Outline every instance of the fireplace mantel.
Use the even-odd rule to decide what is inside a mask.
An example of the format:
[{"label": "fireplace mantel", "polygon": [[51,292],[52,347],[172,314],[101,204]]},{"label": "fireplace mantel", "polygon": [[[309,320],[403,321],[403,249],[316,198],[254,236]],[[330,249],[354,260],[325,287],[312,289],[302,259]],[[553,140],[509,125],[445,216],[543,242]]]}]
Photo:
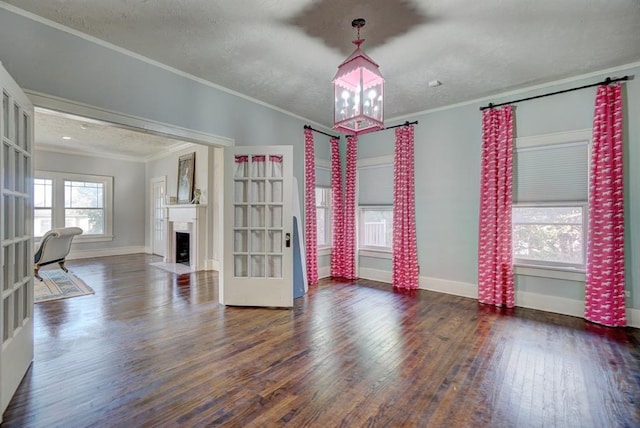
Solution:
[{"label": "fireplace mantel", "polygon": [[[168,263],[175,263],[175,231],[188,232],[190,235],[190,266],[193,271],[196,271],[205,269],[206,227],[206,212],[207,206],[202,204],[179,204],[164,206],[166,214],[165,215],[165,236],[166,248],[164,261]],[[176,227],[180,224],[186,225],[186,227]]]}]

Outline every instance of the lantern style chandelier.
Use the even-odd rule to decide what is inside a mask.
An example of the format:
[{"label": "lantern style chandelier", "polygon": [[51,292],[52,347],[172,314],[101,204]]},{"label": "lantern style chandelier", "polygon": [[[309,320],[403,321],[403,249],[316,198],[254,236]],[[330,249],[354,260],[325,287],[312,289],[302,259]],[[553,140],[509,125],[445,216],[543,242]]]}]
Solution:
[{"label": "lantern style chandelier", "polygon": [[357,29],[357,39],[352,42],[356,47],[352,54],[340,65],[333,80],[334,92],[334,129],[348,134],[358,135],[384,128],[383,102],[384,80],[376,63],[359,48],[365,40],[360,38],[360,29],[367,23],[363,18],[352,20],[352,26]]}]

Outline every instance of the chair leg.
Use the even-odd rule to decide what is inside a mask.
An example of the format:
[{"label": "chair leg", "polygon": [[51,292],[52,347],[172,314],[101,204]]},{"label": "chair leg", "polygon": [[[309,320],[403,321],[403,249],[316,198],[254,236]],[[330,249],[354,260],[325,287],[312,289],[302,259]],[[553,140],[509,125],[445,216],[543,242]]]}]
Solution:
[{"label": "chair leg", "polygon": [[42,282],[43,280],[42,278],[39,274],[39,270],[40,266],[39,265],[35,265],[34,268],[34,277],[38,279],[38,280]]},{"label": "chair leg", "polygon": [[60,267],[64,272],[68,273],[68,269],[65,266],[65,262],[64,260],[60,262],[58,262],[58,263]]}]

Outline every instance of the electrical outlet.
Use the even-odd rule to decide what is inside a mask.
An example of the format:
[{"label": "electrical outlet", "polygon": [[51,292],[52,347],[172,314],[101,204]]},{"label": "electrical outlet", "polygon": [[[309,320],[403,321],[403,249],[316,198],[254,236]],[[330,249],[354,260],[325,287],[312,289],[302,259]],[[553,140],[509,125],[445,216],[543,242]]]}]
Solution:
[{"label": "electrical outlet", "polygon": [[629,290],[625,290],[625,297],[629,298],[630,296],[630,292]]}]

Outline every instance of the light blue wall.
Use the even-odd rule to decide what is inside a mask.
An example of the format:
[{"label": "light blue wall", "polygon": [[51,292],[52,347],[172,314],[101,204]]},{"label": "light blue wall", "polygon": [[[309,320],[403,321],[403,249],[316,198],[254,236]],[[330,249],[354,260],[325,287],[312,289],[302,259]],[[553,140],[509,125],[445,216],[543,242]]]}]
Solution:
[{"label": "light blue wall", "polygon": [[[477,227],[479,192],[480,148],[479,113],[475,105],[437,112],[417,117],[419,123],[415,128],[415,173],[416,219],[420,273],[424,276],[468,283],[475,283],[477,274]],[[359,137],[359,158],[393,154],[395,135],[393,130],[388,130]],[[363,257],[361,266],[391,266],[387,261],[373,261]],[[372,183],[360,183],[361,186],[378,184]]]},{"label": "light blue wall", "polygon": [[127,114],[234,139],[238,145],[257,145],[292,144],[292,140],[301,141],[303,122],[268,108],[200,83],[188,78],[68,33],[50,27],[0,8],[0,40],[6,41],[0,44],[0,60],[21,87],[48,94]]},{"label": "light blue wall", "polygon": [[90,243],[74,242],[74,248],[83,251],[112,248],[145,247],[145,230],[143,226],[145,222],[145,163],[110,159],[102,157],[86,156],[37,150],[34,153],[34,170],[108,176],[113,177],[113,241]]},{"label": "light blue wall", "polygon": [[[477,284],[477,263],[481,122],[480,104],[471,104],[412,117],[419,122],[415,129],[415,160],[416,212],[419,262],[422,276]],[[640,309],[640,120],[640,83],[637,78],[624,84],[625,96],[625,152],[626,286],[632,293],[627,306]],[[516,136],[522,137],[583,129],[592,127],[595,88],[583,90],[521,103],[516,106],[515,120]],[[584,300],[584,283],[532,277],[518,276],[516,280],[517,290],[578,300]],[[393,154],[394,135],[392,130],[360,136],[359,158]],[[496,97],[492,102],[496,103],[593,83],[609,76],[604,74],[587,79],[502,98]],[[361,266],[382,269],[386,262],[361,257]],[[631,68],[614,74],[615,76],[630,75],[640,76],[640,68]],[[360,183],[361,187],[377,183]]]},{"label": "light blue wall", "polygon": [[[236,96],[76,36],[0,8],[0,61],[22,88],[133,116],[233,139],[237,145],[292,145],[294,149],[294,175],[303,183],[303,120]],[[328,159],[329,149],[319,140],[316,144],[317,156]]]}]

